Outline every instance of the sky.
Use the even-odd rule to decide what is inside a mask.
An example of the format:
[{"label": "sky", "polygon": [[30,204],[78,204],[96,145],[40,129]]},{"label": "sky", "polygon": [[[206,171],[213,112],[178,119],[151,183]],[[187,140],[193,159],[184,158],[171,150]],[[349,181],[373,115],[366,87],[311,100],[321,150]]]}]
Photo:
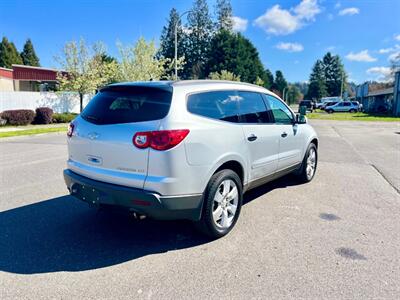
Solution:
[{"label": "sky", "polygon": [[[389,70],[390,60],[400,52],[400,0],[287,0],[283,1],[267,0],[232,0],[235,29],[251,40],[258,50],[264,66],[272,71],[282,70],[288,82],[307,81],[313,64],[328,51],[340,55],[350,80],[359,83],[368,80],[384,80]],[[58,67],[53,57],[60,53],[63,46],[67,41],[77,40],[82,37],[89,43],[103,41],[108,47],[109,54],[118,57],[116,42],[119,41],[124,44],[132,44],[141,36],[147,39],[153,39],[158,43],[162,28],[166,23],[170,9],[174,7],[181,13],[191,9],[192,0],[67,0],[33,0],[29,1],[11,0],[0,0],[0,36],[5,36],[21,50],[26,39],[31,38],[38,56],[43,67]],[[210,11],[214,17],[215,0],[208,0]]]}]

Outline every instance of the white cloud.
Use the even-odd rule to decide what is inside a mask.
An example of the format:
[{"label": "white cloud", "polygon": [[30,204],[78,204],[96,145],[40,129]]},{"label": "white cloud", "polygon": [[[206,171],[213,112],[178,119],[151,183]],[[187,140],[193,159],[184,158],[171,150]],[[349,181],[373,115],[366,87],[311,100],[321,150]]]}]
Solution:
[{"label": "white cloud", "polygon": [[281,9],[279,5],[276,5],[271,8],[267,10],[265,14],[257,18],[254,22],[254,24],[263,29],[268,33],[276,35],[286,35],[292,33],[300,28],[301,26],[297,18],[288,11],[283,9]]},{"label": "white cloud", "polygon": [[317,0],[302,0],[297,6],[289,10],[280,8],[280,5],[275,5],[269,9],[262,15],[257,18],[253,24],[261,28],[265,31],[270,34],[277,35],[286,35],[295,32],[306,24],[306,22],[310,22],[315,20],[315,16],[322,11],[318,5]]},{"label": "white cloud", "polygon": [[335,9],[339,9],[341,7],[341,3],[339,2],[337,2],[334,7]]},{"label": "white cloud", "polygon": [[336,48],[336,46],[330,46],[326,48],[327,49],[325,50],[330,52],[335,50]]},{"label": "white cloud", "polygon": [[394,51],[394,48],[385,48],[381,49],[378,51],[380,55],[381,54],[386,54]]},{"label": "white cloud", "polygon": [[359,14],[360,11],[359,8],[353,7],[349,7],[351,8],[346,8],[344,9],[339,11],[339,14],[340,16],[351,15]]},{"label": "white cloud", "polygon": [[398,50],[400,50],[400,45],[396,44],[398,45],[393,46],[395,47],[385,48],[379,49],[378,52],[380,54],[385,54],[397,51]]},{"label": "white cloud", "polygon": [[329,12],[328,16],[327,16],[329,21],[332,21],[334,19],[334,15],[330,13]]},{"label": "white cloud", "polygon": [[347,56],[346,54],[346,58],[351,61],[366,62],[372,62],[377,60],[377,59],[369,55],[368,50],[364,50],[357,53],[350,52]]},{"label": "white cloud", "polygon": [[282,50],[290,52],[300,52],[304,50],[304,46],[298,43],[287,43],[281,42],[275,46],[277,47],[275,48]]},{"label": "white cloud", "polygon": [[400,41],[400,34],[399,34],[395,36],[394,39],[398,41]]},{"label": "white cloud", "polygon": [[233,24],[233,30],[238,32],[242,32],[246,30],[247,29],[248,21],[247,19],[244,19],[237,16],[233,16],[232,18]]},{"label": "white cloud", "polygon": [[387,81],[389,80],[391,75],[391,71],[390,67],[372,67],[367,70],[366,73],[372,75],[376,75],[375,80],[380,81]]},{"label": "white cloud", "polygon": [[303,1],[293,9],[294,13],[296,14],[298,18],[303,19],[309,21],[313,21],[315,20],[315,16],[321,12],[321,10],[319,6],[318,5],[317,0],[303,0]]},{"label": "white cloud", "polygon": [[395,52],[390,55],[389,56],[388,58],[389,62],[394,63],[399,63],[400,61],[400,51],[396,51],[398,52]]}]

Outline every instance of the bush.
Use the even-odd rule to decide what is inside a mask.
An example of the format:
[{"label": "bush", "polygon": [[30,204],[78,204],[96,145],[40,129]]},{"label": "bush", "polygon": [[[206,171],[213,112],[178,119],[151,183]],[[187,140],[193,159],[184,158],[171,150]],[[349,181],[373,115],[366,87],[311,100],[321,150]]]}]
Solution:
[{"label": "bush", "polygon": [[51,108],[45,107],[40,107],[36,109],[36,115],[34,119],[34,124],[50,124],[52,121],[53,111]]},{"label": "bush", "polygon": [[25,109],[20,109],[16,110],[7,110],[2,112],[0,117],[8,121],[6,122],[11,125],[27,125],[31,123],[34,119],[35,115],[34,111]]},{"label": "bush", "polygon": [[53,123],[70,123],[77,115],[78,114],[72,113],[56,113],[54,114],[53,115]]}]

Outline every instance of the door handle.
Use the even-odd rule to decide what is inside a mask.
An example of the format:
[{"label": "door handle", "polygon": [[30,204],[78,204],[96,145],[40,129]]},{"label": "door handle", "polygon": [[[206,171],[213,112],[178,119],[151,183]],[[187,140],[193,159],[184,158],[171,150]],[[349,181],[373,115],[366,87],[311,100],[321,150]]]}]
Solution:
[{"label": "door handle", "polygon": [[248,141],[255,141],[257,138],[257,136],[253,134],[251,134],[251,135],[247,137]]},{"label": "door handle", "polygon": [[285,136],[286,138],[288,134],[285,132],[284,131],[281,135],[281,137],[285,138]]}]

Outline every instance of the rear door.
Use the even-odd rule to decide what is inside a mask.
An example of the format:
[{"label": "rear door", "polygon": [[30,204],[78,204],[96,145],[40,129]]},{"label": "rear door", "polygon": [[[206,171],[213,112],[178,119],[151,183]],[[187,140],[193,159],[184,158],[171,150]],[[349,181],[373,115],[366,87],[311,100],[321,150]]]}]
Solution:
[{"label": "rear door", "polygon": [[160,124],[160,120],[167,115],[171,101],[172,91],[155,88],[132,86],[117,86],[101,91],[91,100],[78,119],[74,121],[75,127],[75,133],[69,140],[69,167],[76,172],[93,179],[142,189],[147,173],[149,149],[139,149],[133,145],[132,138],[136,132],[157,130]]},{"label": "rear door", "polygon": [[260,93],[243,91],[238,92],[239,113],[240,123],[241,121],[245,139],[248,149],[250,164],[250,181],[254,181],[263,177],[274,174],[278,166],[279,146],[279,129],[274,126],[271,116],[267,110],[266,106]]}]

